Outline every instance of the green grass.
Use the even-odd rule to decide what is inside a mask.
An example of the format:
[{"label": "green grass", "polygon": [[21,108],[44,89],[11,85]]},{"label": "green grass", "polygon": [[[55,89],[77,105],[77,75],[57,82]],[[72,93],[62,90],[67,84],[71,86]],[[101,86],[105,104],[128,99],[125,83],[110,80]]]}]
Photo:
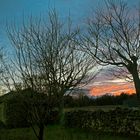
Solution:
[{"label": "green grass", "polygon": [[123,105],[105,105],[103,106],[90,106],[80,107],[66,108],[63,110],[68,111],[73,111],[78,110],[91,111],[101,110],[106,111],[113,110],[118,107],[125,108],[127,107]]},{"label": "green grass", "polygon": [[[140,138],[136,137],[124,136],[118,136],[107,134],[98,134],[94,132],[86,132],[83,130],[76,129],[70,128],[66,128],[56,125],[52,125],[54,126],[48,126],[45,130],[44,140],[139,140]],[[19,129],[13,129],[5,130],[7,129],[0,130],[0,140],[36,140],[36,138],[31,128],[21,128]]]}]

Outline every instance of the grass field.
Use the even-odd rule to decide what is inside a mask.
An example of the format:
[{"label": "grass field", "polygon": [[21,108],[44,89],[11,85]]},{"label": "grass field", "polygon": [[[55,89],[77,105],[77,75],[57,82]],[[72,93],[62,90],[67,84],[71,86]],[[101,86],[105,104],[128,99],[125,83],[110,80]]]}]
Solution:
[{"label": "grass field", "polygon": [[81,107],[67,108],[63,109],[66,111],[73,111],[78,110],[91,111],[101,110],[106,111],[112,110],[118,107],[124,108],[127,106],[121,105],[106,105],[102,106],[89,106]]},{"label": "grass field", "polygon": [[[57,125],[53,126],[55,125],[51,126],[47,126],[49,127],[45,128],[45,132],[44,139],[47,140],[139,140],[140,138],[136,137],[124,136],[118,136],[107,134],[98,134],[94,132],[93,133],[89,132],[86,132],[83,130],[69,128],[65,128]],[[21,128],[19,129],[14,129],[8,130],[4,129],[0,130],[0,140],[36,140],[36,138],[31,128]]]}]

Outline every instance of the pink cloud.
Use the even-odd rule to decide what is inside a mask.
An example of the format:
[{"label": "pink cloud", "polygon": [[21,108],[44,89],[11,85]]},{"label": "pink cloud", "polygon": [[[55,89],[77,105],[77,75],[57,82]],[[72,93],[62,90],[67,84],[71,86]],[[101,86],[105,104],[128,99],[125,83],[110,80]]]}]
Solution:
[{"label": "pink cloud", "polygon": [[134,87],[132,83],[127,83],[129,82],[125,83],[119,83],[115,82],[117,83],[113,82],[115,83],[111,82],[113,83],[109,82],[111,83],[102,83],[97,85],[93,85],[90,89],[90,94],[95,96],[99,96],[107,93],[110,93],[114,95],[118,95],[122,93],[122,92],[130,94],[135,93],[135,91]]}]

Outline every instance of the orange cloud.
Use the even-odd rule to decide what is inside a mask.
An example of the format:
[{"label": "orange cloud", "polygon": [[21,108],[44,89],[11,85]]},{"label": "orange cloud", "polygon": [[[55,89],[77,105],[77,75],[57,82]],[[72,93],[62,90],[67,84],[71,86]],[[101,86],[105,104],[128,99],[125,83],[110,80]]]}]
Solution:
[{"label": "orange cloud", "polygon": [[106,84],[97,85],[93,85],[93,86],[90,90],[90,94],[94,96],[98,96],[108,93],[110,93],[114,95],[120,95],[122,92],[130,94],[135,93],[135,91],[134,87],[132,83],[118,83],[120,84],[116,83],[104,83]]}]

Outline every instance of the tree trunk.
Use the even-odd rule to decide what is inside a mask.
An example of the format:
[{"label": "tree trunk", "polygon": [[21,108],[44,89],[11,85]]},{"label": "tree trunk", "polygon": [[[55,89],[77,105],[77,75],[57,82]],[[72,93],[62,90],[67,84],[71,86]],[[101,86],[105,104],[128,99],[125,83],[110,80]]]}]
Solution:
[{"label": "tree trunk", "polygon": [[59,116],[60,122],[59,120],[60,125],[63,125],[64,123],[64,99],[65,98],[61,97],[59,105]]},{"label": "tree trunk", "polygon": [[133,62],[129,63],[127,66],[128,71],[132,74],[134,84],[137,97],[139,104],[140,102],[140,77],[139,79],[138,69],[137,60],[134,56],[133,58]]},{"label": "tree trunk", "polygon": [[133,63],[135,64],[131,65],[131,69],[129,69],[129,70],[132,75],[133,79],[136,92],[137,98],[140,105],[140,80],[137,68],[137,63]]},{"label": "tree trunk", "polygon": [[138,100],[139,98],[140,100],[140,80],[137,72],[132,74],[135,88]]},{"label": "tree trunk", "polygon": [[41,124],[39,127],[39,133],[38,140],[43,140],[44,130],[44,124]]}]

